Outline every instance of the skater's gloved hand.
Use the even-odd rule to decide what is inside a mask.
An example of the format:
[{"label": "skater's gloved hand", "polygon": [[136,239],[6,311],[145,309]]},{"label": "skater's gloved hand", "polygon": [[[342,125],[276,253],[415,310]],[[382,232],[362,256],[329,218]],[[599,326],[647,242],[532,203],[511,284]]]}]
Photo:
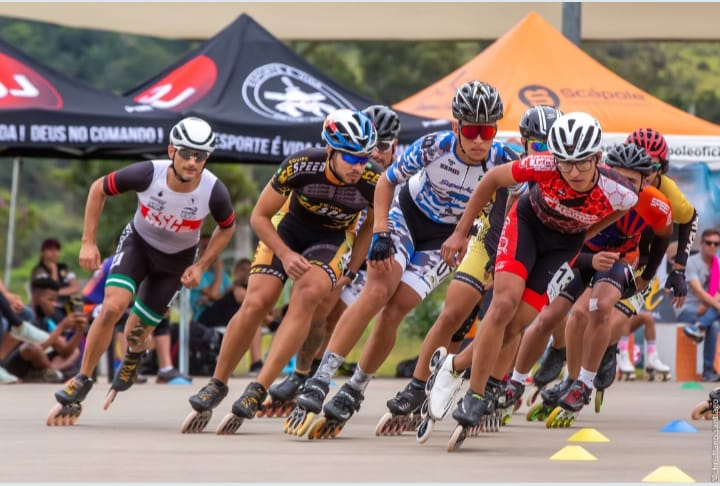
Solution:
[{"label": "skater's gloved hand", "polygon": [[368,265],[370,266],[389,271],[392,267],[391,266],[390,258],[395,254],[396,249],[389,232],[387,231],[373,233],[368,255]]},{"label": "skater's gloved hand", "polygon": [[683,270],[675,269],[670,272],[665,283],[665,293],[670,296],[671,290],[673,296],[672,305],[679,308],[683,305],[687,294],[687,283],[685,274]]}]

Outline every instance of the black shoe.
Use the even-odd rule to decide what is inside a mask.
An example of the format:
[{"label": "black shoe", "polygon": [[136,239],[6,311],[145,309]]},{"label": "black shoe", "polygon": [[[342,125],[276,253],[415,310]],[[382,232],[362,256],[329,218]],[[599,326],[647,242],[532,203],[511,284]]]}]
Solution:
[{"label": "black shoe", "polygon": [[136,352],[132,352],[128,350],[119,368],[113,378],[111,386],[114,390],[120,391],[124,391],[130,388],[134,383],[138,375],[140,362],[145,352],[146,351]]},{"label": "black shoe", "polygon": [[296,400],[299,406],[308,411],[317,414],[322,410],[323,404],[329,390],[329,384],[316,378],[309,378],[305,383],[301,392],[297,396]]},{"label": "black shoe", "polygon": [[558,402],[565,394],[569,389],[572,385],[573,381],[567,378],[549,389],[546,389],[541,392],[541,397],[545,405],[551,406],[553,407],[557,406]]},{"label": "black shoe", "polygon": [[541,365],[533,376],[534,384],[539,388],[541,388],[554,380],[559,376],[561,372],[566,359],[566,348],[557,349],[551,346],[546,349],[546,350],[541,360]]},{"label": "black shoe", "polygon": [[562,397],[558,403],[563,409],[574,412],[580,411],[585,405],[590,403],[590,397],[592,392],[592,388],[587,386],[585,383],[579,380],[575,380],[575,381],[565,395]]},{"label": "black shoe", "polygon": [[345,422],[350,419],[353,414],[360,409],[360,405],[364,398],[362,393],[351,386],[346,382],[324,408],[324,412],[327,417],[341,422]]},{"label": "black shoe", "polygon": [[288,402],[294,399],[297,395],[299,391],[308,378],[309,376],[294,372],[287,376],[286,379],[279,383],[272,385],[268,390],[269,395],[272,397],[273,401]]},{"label": "black shoe", "polygon": [[228,386],[214,378],[211,378],[208,383],[197,394],[190,397],[189,400],[191,407],[195,410],[201,412],[210,410],[216,407],[225,397],[228,393]]},{"label": "black shoe", "polygon": [[593,386],[599,390],[604,390],[610,387],[613,383],[617,374],[617,358],[618,348],[617,344],[608,346],[603,356],[597,373],[593,381]]},{"label": "black shoe", "polygon": [[93,385],[93,381],[85,375],[78,374],[67,383],[63,389],[56,392],[55,397],[58,402],[67,405],[73,403],[79,403],[83,401],[89,392]]},{"label": "black shoe", "polygon": [[397,395],[386,402],[388,409],[392,414],[405,416],[408,415],[419,408],[426,399],[425,389],[424,385],[419,388],[411,381],[405,388],[396,394]]},{"label": "black shoe", "polygon": [[256,382],[250,382],[246,388],[243,394],[232,406],[232,412],[234,415],[248,419],[252,419],[256,415],[257,411],[261,408],[262,404],[267,396],[267,390],[260,384]]},{"label": "black shoe", "polygon": [[483,415],[487,413],[490,402],[482,395],[475,393],[470,389],[469,389],[459,402],[457,407],[451,416],[461,425],[466,426],[474,426],[478,425]]}]

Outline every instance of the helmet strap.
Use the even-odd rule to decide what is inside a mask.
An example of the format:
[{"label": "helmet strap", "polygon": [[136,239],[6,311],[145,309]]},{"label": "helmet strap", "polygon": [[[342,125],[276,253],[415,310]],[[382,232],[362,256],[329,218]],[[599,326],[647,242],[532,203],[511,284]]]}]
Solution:
[{"label": "helmet strap", "polygon": [[[459,132],[459,127],[458,130],[457,139],[461,152],[467,156],[468,155],[464,148],[462,144],[461,134]],[[483,171],[487,172],[487,168],[486,159],[481,160],[482,168],[483,166]]]},{"label": "helmet strap", "polygon": [[173,157],[171,163],[171,168],[176,178],[179,182],[184,184],[190,182],[191,182],[191,180],[184,177],[179,174],[174,165],[175,163],[175,154],[174,152]]},{"label": "helmet strap", "polygon": [[328,157],[328,164],[330,171],[337,180],[342,181],[344,181],[343,180],[337,172],[334,167],[333,160],[333,155],[337,152],[333,149]]}]

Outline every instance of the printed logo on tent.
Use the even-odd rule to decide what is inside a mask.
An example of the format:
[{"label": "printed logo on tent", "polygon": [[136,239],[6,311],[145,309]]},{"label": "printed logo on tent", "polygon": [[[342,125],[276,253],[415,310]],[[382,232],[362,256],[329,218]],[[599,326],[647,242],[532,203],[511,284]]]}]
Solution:
[{"label": "printed logo on tent", "polygon": [[200,55],[172,71],[166,76],[133,98],[139,103],[148,104],[156,108],[174,111],[179,111],[192,105],[204,97],[213,87],[217,78],[217,66],[212,59],[204,55]]},{"label": "printed logo on tent", "polygon": [[243,98],[250,109],[259,115],[276,120],[288,122],[318,122],[324,120],[327,115],[339,108],[353,108],[352,104],[345,99],[341,94],[307,73],[296,68],[282,63],[270,63],[254,69],[243,82],[242,90]]},{"label": "printed logo on tent", "polygon": [[558,95],[551,89],[541,85],[528,85],[521,88],[518,92],[518,97],[526,106],[531,107],[537,105],[545,105],[552,106],[559,109],[560,101]]},{"label": "printed logo on tent", "polygon": [[15,59],[0,53],[0,109],[35,108],[53,109],[57,110],[63,107],[63,99],[52,84],[35,71]]}]

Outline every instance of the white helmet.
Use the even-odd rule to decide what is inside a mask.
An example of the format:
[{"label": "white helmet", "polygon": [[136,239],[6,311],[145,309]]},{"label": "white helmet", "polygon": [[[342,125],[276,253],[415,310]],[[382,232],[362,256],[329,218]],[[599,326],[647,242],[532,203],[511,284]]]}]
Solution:
[{"label": "white helmet", "polygon": [[328,114],[323,124],[323,128],[321,134],[324,141],[331,147],[336,150],[357,155],[371,153],[377,143],[377,131],[374,126],[372,120],[366,115],[360,111],[355,111],[347,109],[339,109]]},{"label": "white helmet", "polygon": [[558,159],[564,161],[575,161],[584,159],[598,152],[600,148],[602,136],[602,130],[598,121],[589,114],[582,112],[571,112],[557,118],[550,128],[547,141],[549,150]]},{"label": "white helmet", "polygon": [[192,117],[187,117],[180,121],[171,129],[169,138],[170,142],[173,146],[193,149],[210,153],[214,151],[216,143],[216,138],[212,129],[208,123],[200,118]]}]

